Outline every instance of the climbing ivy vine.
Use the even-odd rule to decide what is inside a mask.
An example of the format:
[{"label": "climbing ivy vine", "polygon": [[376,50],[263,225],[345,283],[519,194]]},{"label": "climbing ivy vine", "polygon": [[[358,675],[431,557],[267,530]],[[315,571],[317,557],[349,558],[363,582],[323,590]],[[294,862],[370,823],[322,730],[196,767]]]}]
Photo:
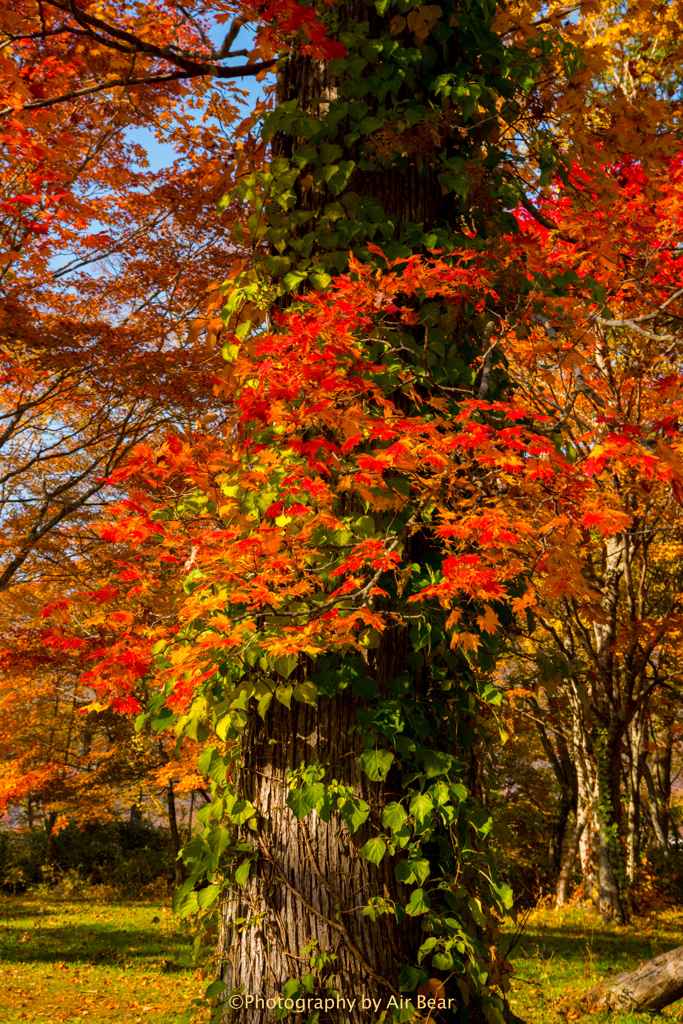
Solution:
[{"label": "climbing ivy vine", "polygon": [[[539,100],[538,86],[554,79],[570,80],[581,67],[581,53],[548,26],[541,24],[525,46],[506,42],[494,25],[502,8],[489,0],[445,0],[439,5],[421,5],[418,0],[378,0],[366,7],[363,19],[333,11],[324,17],[347,50],[347,57],[328,62],[320,91],[304,107],[297,95],[282,100],[263,120],[262,136],[277,152],[267,169],[244,178],[223,202],[240,201],[247,214],[236,232],[253,244],[262,273],[284,292],[296,291],[303,283],[324,288],[332,275],[346,270],[349,251],[366,262],[374,258],[366,243],[375,241],[390,260],[420,251],[485,244],[489,235],[516,228],[512,211],[524,189],[515,165],[528,167],[530,150],[542,184],[565,170],[562,154],[540,119],[547,100]],[[406,220],[384,194],[389,171],[394,183],[409,174],[412,189],[437,191],[437,198],[423,220]],[[515,151],[517,124],[529,109],[537,113],[529,120],[523,149]],[[302,73],[316,71],[309,61]]]}]

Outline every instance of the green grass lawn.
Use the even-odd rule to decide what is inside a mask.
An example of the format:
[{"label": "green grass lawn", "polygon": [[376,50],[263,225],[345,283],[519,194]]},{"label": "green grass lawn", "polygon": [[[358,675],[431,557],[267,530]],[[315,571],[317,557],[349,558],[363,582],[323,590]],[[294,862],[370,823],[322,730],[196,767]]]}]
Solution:
[{"label": "green grass lawn", "polygon": [[[602,922],[598,916],[571,907],[561,910],[537,910],[532,912],[523,931],[509,958],[514,966],[510,1003],[513,1010],[529,1024],[556,1024],[581,1019],[582,1024],[643,1024],[651,1018],[646,1014],[608,1014],[598,1013],[580,1015],[577,997],[605,978],[633,969],[654,956],[683,944],[683,908],[667,909],[647,917],[636,918],[629,926],[621,928]],[[662,1019],[683,1020],[683,1000],[662,1011]],[[514,932],[510,928],[505,931],[508,942]]]},{"label": "green grass lawn", "polygon": [[84,899],[75,901],[54,899],[47,895],[0,896],[0,1020],[5,1024],[28,1021],[38,1024],[54,1024],[71,1021],[170,1024],[203,988],[192,968],[188,938],[181,934],[170,910],[170,901],[106,904]]},{"label": "green grass lawn", "polygon": [[[0,897],[0,1020],[5,1024],[28,1021],[43,1024],[80,1021],[86,1024],[170,1024],[205,988],[192,965],[189,944],[170,911],[170,901],[110,903],[52,898],[48,893]],[[514,969],[510,1000],[513,1010],[528,1024],[560,1024],[579,1019],[577,997],[599,981],[683,943],[683,909],[668,910],[637,919],[625,929],[606,924],[597,917],[571,908],[562,911],[538,910],[532,912],[510,956]],[[583,1024],[645,1024],[647,1015],[582,1015]],[[663,1018],[683,1020],[683,1001],[662,1012]],[[515,931],[510,926],[504,934],[503,953]]]}]

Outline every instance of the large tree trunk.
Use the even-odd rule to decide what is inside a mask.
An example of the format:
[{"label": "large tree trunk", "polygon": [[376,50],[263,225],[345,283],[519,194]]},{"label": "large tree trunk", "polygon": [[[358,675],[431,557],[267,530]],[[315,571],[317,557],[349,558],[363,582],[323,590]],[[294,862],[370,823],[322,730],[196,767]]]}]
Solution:
[{"label": "large tree trunk", "polygon": [[317,708],[293,701],[291,712],[275,703],[263,722],[253,714],[244,743],[245,760],[240,789],[258,810],[263,824],[258,831],[259,860],[251,880],[241,896],[225,906],[219,952],[222,959],[221,978],[233,989],[243,986],[245,1006],[235,1013],[235,1021],[261,1024],[273,1019],[272,1010],[288,979],[307,974],[312,942],[316,952],[331,958],[316,974],[314,997],[329,998],[328,986],[347,999],[362,995],[374,1001],[364,1008],[335,1005],[334,1020],[340,1024],[376,1021],[380,1008],[400,1004],[397,969],[419,942],[414,924],[399,926],[386,914],[373,923],[361,910],[371,896],[401,898],[389,857],[376,867],[361,859],[357,851],[373,834],[369,821],[352,836],[341,815],[334,811],[327,825],[315,812],[298,821],[287,804],[287,773],[305,764],[330,764],[329,774],[376,808],[383,784],[370,782],[360,771],[361,746],[356,732],[348,734],[357,724],[356,711],[360,701],[346,691],[330,699],[319,700]]},{"label": "large tree trunk", "polygon": [[[595,805],[597,801],[596,783],[593,774],[594,770],[589,748],[589,741],[586,727],[584,705],[576,681],[572,681],[570,695],[572,710],[572,745],[577,776],[577,823],[585,818],[584,824],[579,831],[578,838],[582,883],[583,903],[597,903],[598,877],[597,827],[595,821]],[[566,900],[569,889],[564,889],[564,899]],[[565,885],[569,884],[569,874],[567,874]]]},{"label": "large tree trunk", "polygon": [[[417,160],[411,160],[406,168],[377,163],[373,169],[354,169],[341,195],[334,194],[324,181],[307,188],[298,179],[294,185],[298,210],[320,210],[325,204],[338,201],[350,194],[378,200],[386,215],[391,217],[396,227],[391,238],[399,238],[406,224],[424,224],[424,230],[442,228],[457,231],[461,228],[460,200],[454,193],[444,191],[436,172],[418,175]],[[296,100],[299,109],[323,114],[338,100],[340,83],[344,80],[331,73],[329,64],[306,56],[295,56],[288,60],[278,74],[277,99],[282,104]],[[370,22],[369,36],[383,28],[386,19],[361,0],[346,0],[336,6],[345,11],[347,19]],[[308,144],[308,139],[282,133],[272,141],[273,154],[291,157],[298,148]],[[357,162],[366,149],[361,142],[355,142],[349,147],[344,144],[344,121],[334,141],[344,150],[336,159]],[[382,106],[382,102],[370,93],[365,95],[364,101],[372,110]],[[325,249],[317,242],[313,250],[313,258],[324,256]],[[449,144],[454,157],[458,152],[455,134]],[[302,235],[311,229],[307,223],[300,231]],[[349,255],[347,251],[341,254],[343,261]],[[383,239],[381,235],[376,240],[381,245]]]},{"label": "large tree trunk", "polygon": [[652,831],[653,841],[651,845],[656,848],[662,850],[666,850],[667,846],[667,838],[662,819],[660,815],[660,807],[657,798],[653,780],[649,766],[646,761],[643,767],[643,772],[647,787],[648,799],[648,808]]},{"label": "large tree trunk", "polygon": [[[313,113],[319,122],[338,106],[357,111],[335,120],[324,142],[328,149],[337,150],[333,163],[355,165],[341,190],[310,173],[300,174],[292,184],[296,212],[310,211],[313,217],[302,224],[283,216],[278,209],[272,215],[277,237],[266,234],[277,252],[291,262],[292,269],[310,263],[335,274],[347,270],[349,248],[361,252],[370,240],[386,249],[400,241],[405,252],[435,245],[431,232],[440,231],[442,242],[476,223],[482,231],[489,230],[503,210],[502,199],[494,197],[494,176],[484,163],[476,168],[466,199],[443,183],[443,158],[460,159],[482,154],[473,125],[461,131],[458,106],[429,92],[424,101],[430,106],[441,103],[451,125],[437,144],[434,140],[416,144],[425,125],[440,123],[436,110],[425,123],[408,129],[405,122],[387,122],[399,133],[393,141],[349,130],[357,114],[359,97],[344,91],[351,81],[378,75],[378,68],[362,58],[363,71],[337,71],[335,65],[294,51],[278,70],[277,104],[296,104],[297,110]],[[393,7],[382,14],[364,0],[342,0],[333,7],[346,32],[364,24],[360,34],[372,40],[387,31],[399,8]],[[387,103],[386,93],[372,88],[362,95],[361,105],[368,115],[425,92],[425,79],[396,67],[403,84]],[[290,160],[310,148],[310,135],[299,136],[295,125],[291,131],[277,132],[271,140],[272,155]],[[472,57],[456,35],[434,57],[448,74],[461,62],[468,64]],[[323,237],[343,222],[351,231],[336,243]],[[430,160],[431,147],[441,150],[438,160]],[[344,205],[355,211],[338,219]],[[302,238],[316,236],[310,245],[301,246]],[[437,75],[438,63],[430,68],[429,79]],[[387,58],[380,71],[386,72],[392,62]],[[289,299],[285,294],[277,302],[285,306]],[[279,225],[287,223],[284,241]]]},{"label": "large tree trunk", "polygon": [[551,835],[548,846],[548,856],[550,865],[555,875],[559,875],[562,864],[562,852],[571,806],[571,802],[567,794],[563,790],[552,825]]},{"label": "large tree trunk", "polygon": [[598,834],[599,838],[598,857],[598,911],[605,920],[613,920],[618,924],[625,924],[628,919],[627,911],[621,891],[620,880],[615,870],[614,841],[613,834],[610,830],[610,824],[600,820]]},{"label": "large tree trunk", "polygon": [[628,718],[620,712],[615,700],[621,668],[615,660],[615,633],[620,581],[623,574],[624,546],[622,534],[606,539],[602,605],[606,614],[604,620],[593,623],[596,651],[596,666],[599,682],[599,694],[596,704],[598,723],[593,739],[593,750],[596,762],[598,787],[598,909],[602,917],[623,924],[628,920],[628,907],[625,895],[626,883],[626,861],[622,844],[623,831],[621,793],[622,738],[628,725]]},{"label": "large tree trunk", "polygon": [[632,1012],[658,1011],[682,998],[683,998],[683,945],[648,961],[635,971],[623,972],[610,979],[605,980],[586,994],[581,1001],[586,1010],[606,1010]]},{"label": "large tree trunk", "polygon": [[[560,790],[560,799],[553,823],[549,844],[549,861],[555,877],[559,879],[564,864],[563,851],[569,817],[572,812],[578,819],[578,782],[576,768],[572,760],[565,737],[560,733],[556,734],[554,746],[542,722],[536,721],[536,727],[541,743],[554,771]],[[572,861],[572,865],[578,851],[578,838]]]}]

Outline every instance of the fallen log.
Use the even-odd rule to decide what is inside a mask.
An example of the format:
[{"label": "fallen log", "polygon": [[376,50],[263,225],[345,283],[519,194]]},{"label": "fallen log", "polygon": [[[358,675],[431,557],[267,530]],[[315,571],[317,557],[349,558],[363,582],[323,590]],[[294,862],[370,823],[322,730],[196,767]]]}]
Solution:
[{"label": "fallen log", "polygon": [[606,979],[581,997],[581,1004],[585,1011],[602,1010],[640,1012],[660,1010],[683,997],[683,945],[648,961],[636,970],[622,972],[610,979]]}]

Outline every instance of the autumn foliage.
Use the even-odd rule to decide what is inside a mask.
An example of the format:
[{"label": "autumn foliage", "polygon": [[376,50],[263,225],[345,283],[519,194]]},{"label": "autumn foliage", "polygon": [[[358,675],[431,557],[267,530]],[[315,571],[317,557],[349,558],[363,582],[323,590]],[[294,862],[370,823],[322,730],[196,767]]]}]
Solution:
[{"label": "autumn foliage", "polygon": [[[609,209],[609,228],[594,215],[597,195],[584,174],[545,208],[558,224],[552,232],[522,216],[520,234],[500,244],[495,269],[486,253],[451,254],[448,259],[414,257],[377,271],[351,262],[350,273],[282,317],[280,332],[254,339],[215,383],[231,407],[222,438],[199,431],[191,439],[168,438],[162,448],[141,447],[114,480],[131,488],[131,497],[119,503],[117,523],[103,530],[104,538],[141,549],[118,576],[116,593],[93,593],[95,600],[152,601],[163,573],[185,580],[174,620],[155,631],[135,625],[132,611],[102,612],[121,632],[90,680],[106,679],[114,663],[120,700],[151,665],[151,641],[171,651],[157,680],[173,689],[172,704],[183,708],[219,659],[237,657],[256,641],[269,660],[323,652],[329,645],[358,642],[398,613],[382,611],[386,580],[411,570],[401,560],[403,538],[421,528],[439,540],[444,559],[436,578],[411,595],[404,614],[419,617],[422,602],[435,600],[448,610],[452,645],[477,651],[480,632],[496,632],[496,603],[509,598],[518,613],[557,599],[579,600],[588,611],[600,602],[581,561],[590,536],[609,538],[643,521],[642,502],[651,507],[660,491],[675,526],[682,481],[678,449],[679,383],[676,337],[661,325],[677,315],[676,250],[670,243],[678,234],[680,169],[673,163],[647,184],[636,166],[614,167],[622,206]],[[449,352],[426,351],[431,327],[417,305],[436,299],[446,305],[448,328],[455,334],[466,317],[491,317],[485,359],[472,367],[473,386],[456,397],[438,378]],[[491,402],[488,392],[505,356],[510,375],[507,396]],[[415,364],[404,369],[396,356],[400,346],[410,345]],[[406,417],[398,403],[397,394],[409,395],[419,412]],[[515,312],[500,313],[513,290],[520,294]],[[197,620],[202,628],[190,647],[182,639]],[[637,260],[648,272],[634,281],[632,267]],[[330,537],[340,550],[330,558]]]},{"label": "autumn foliage", "polygon": [[[78,651],[88,685],[119,710],[137,710],[139,679],[153,679],[179,729],[210,727],[222,741],[239,736],[252,698],[263,717],[272,701],[313,703],[316,685],[289,677],[301,657],[315,660],[341,648],[361,653],[378,645],[383,631],[404,623],[417,643],[430,643],[429,609],[441,608],[450,646],[480,671],[494,671],[493,648],[502,626],[520,638],[509,650],[510,665],[554,645],[567,664],[595,660],[592,713],[581,716],[582,729],[602,728],[618,747],[635,721],[645,721],[656,689],[675,667],[680,626],[674,538],[680,528],[681,460],[678,438],[681,365],[673,327],[681,299],[676,277],[681,174],[677,159],[648,177],[633,161],[609,168],[609,217],[597,218],[605,172],[594,181],[578,168],[543,208],[552,230],[520,213],[520,232],[496,244],[495,262],[487,250],[388,262],[377,249],[377,269],[350,260],[349,273],[279,317],[278,330],[243,343],[228,336],[233,360],[214,380],[214,393],[228,405],[221,436],[202,430],[155,447],[141,446],[114,480],[129,491],[102,537],[135,552],[103,589],[78,594],[79,634],[56,627],[46,640],[53,649]],[[449,349],[443,338],[460,338],[474,317],[483,326],[487,348],[470,360],[470,384],[454,389],[443,372],[450,360],[462,362],[462,340]],[[534,682],[507,686],[512,709],[528,701],[553,731],[558,705]],[[593,808],[594,833],[599,833],[599,764],[585,748],[583,807]],[[423,567],[405,559],[406,543],[418,533],[440,556]],[[221,703],[209,699],[218,667],[227,689]],[[600,577],[599,560],[611,560],[613,577]],[[250,666],[259,666],[265,678],[250,682]],[[613,579],[625,577],[623,599]]]},{"label": "autumn foliage", "polygon": [[[680,286],[683,173],[676,100],[680,61],[676,3],[660,21],[642,3],[628,13],[588,3],[577,13],[518,4],[481,15],[519,71],[519,86],[442,100],[416,130],[407,114],[366,125],[366,150],[383,170],[418,153],[431,183],[430,147],[458,146],[459,212],[448,247],[425,235],[410,250],[386,230],[354,241],[360,206],[333,182],[342,146],[318,139],[315,116],[290,129],[314,139],[292,172],[282,154],[297,100],[274,131],[257,127],[273,96],[245,111],[237,80],[267,74],[281,52],[319,73],[349,57],[335,10],[280,1],[266,4],[156,9],[27,4],[1,13],[4,159],[0,171],[3,444],[1,586],[7,589],[0,700],[8,717],[22,714],[21,757],[0,736],[0,808],[38,794],[55,822],[82,815],[83,792],[96,779],[99,816],[115,813],[143,773],[172,802],[176,790],[202,792],[201,831],[188,846],[181,910],[212,913],[225,891],[253,891],[258,842],[255,804],[238,798],[240,743],[285,708],[293,714],[353,690],[369,801],[325,779],[329,763],[298,766],[282,780],[294,821],[340,813],[352,833],[367,829],[356,856],[379,870],[402,849],[395,879],[413,894],[373,895],[362,914],[428,920],[431,974],[468,971],[467,992],[482,1000],[487,976],[505,991],[508,968],[495,965],[496,920],[511,907],[512,893],[484,863],[489,825],[475,768],[480,739],[519,734],[530,723],[566,806],[555,855],[558,903],[566,901],[580,865],[580,893],[617,921],[626,921],[639,854],[641,790],[647,787],[653,835],[664,849],[666,785],[657,793],[646,759],[677,731],[681,607],[683,291]],[[380,3],[386,46],[420,53],[454,26],[435,5],[391,15]],[[129,132],[150,127],[177,151],[173,166],[153,174]],[[401,992],[429,982],[427,967],[401,968]],[[330,278],[336,243],[349,228],[345,270]],[[331,201],[307,236],[311,195]],[[402,789],[386,807],[379,791],[391,771]],[[408,652],[396,679],[383,667],[402,643]],[[124,783],[110,800],[108,766],[116,762]],[[430,730],[445,742],[432,761],[425,739]],[[245,21],[255,26],[246,48],[234,49]],[[443,172],[433,180],[446,195],[454,182]],[[430,905],[446,899],[456,924]],[[220,45],[213,42],[216,23],[228,25]],[[45,730],[50,701],[59,727]]]}]

